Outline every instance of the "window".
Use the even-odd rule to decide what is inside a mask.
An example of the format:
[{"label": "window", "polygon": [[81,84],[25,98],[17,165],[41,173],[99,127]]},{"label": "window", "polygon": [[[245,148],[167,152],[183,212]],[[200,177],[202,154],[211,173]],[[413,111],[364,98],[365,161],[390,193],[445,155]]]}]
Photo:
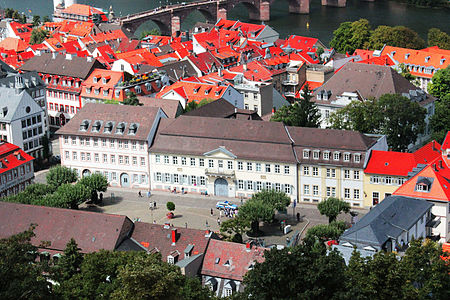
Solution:
[{"label": "window", "polygon": [[162,174],[160,172],[156,172],[156,179],[154,179],[158,182],[161,182],[162,180]]},{"label": "window", "polygon": [[132,141],[132,150],[136,150],[138,148],[136,147],[137,145],[136,141]]},{"label": "window", "polygon": [[179,164],[178,163],[178,157],[177,156],[173,156],[172,159],[172,163],[175,165]]},{"label": "window", "polygon": [[358,189],[354,189],[353,193],[354,192],[353,198],[355,199],[359,199],[360,195],[359,197],[360,193],[360,190]]},{"label": "window", "polygon": [[233,168],[233,161],[228,161],[227,164],[227,168],[228,170],[232,170]]},{"label": "window", "polygon": [[350,170],[346,169],[344,171],[344,178],[346,179],[350,179]]},{"label": "window", "polygon": [[350,197],[350,189],[348,188],[344,188],[344,197],[345,199],[349,199]]},{"label": "window", "polygon": [[238,170],[243,170],[243,162],[239,161],[238,162]]},{"label": "window", "polygon": [[326,170],[326,174],[327,178],[335,178],[336,176],[336,171],[335,169],[327,168]]},{"label": "window", "polygon": [[376,176],[371,176],[370,178],[370,182],[374,184],[379,184],[380,182],[380,177],[375,175]]},{"label": "window", "polygon": [[312,175],[315,176],[319,176],[318,167],[313,167],[312,170],[313,168],[312,173]]},{"label": "window", "polygon": [[338,161],[340,157],[340,153],[338,152],[334,152],[333,157],[333,159],[337,161],[337,159]]},{"label": "window", "polygon": [[84,147],[84,138],[80,138],[80,145],[83,145]]},{"label": "window", "polygon": [[354,157],[354,161],[355,163],[359,163],[360,161],[360,154],[355,154]]},{"label": "window", "polygon": [[106,139],[102,139],[102,147],[106,147]]},{"label": "window", "polygon": [[86,153],[86,160],[89,161],[91,160],[91,154],[90,153]]},{"label": "window", "polygon": [[164,181],[166,182],[170,182],[171,180],[171,175],[169,173],[165,173],[164,176]]},{"label": "window", "polygon": [[243,180],[238,180],[238,188],[239,190],[243,190],[244,188],[244,184]]},{"label": "window", "polygon": [[373,192],[372,195],[373,205],[377,205],[379,202],[379,192]]},{"label": "window", "polygon": [[286,194],[290,194],[291,192],[291,186],[287,184],[285,185],[284,186],[284,191]]},{"label": "window", "polygon": [[275,173],[279,174],[280,172],[280,165],[277,165],[276,163],[275,168]]},{"label": "window", "polygon": [[115,155],[110,155],[110,160],[112,164],[115,164]]},{"label": "window", "polygon": [[200,166],[204,167],[205,163],[204,159],[202,158],[200,158],[199,161],[199,166]]},{"label": "window", "polygon": [[258,192],[262,190],[262,182],[258,181],[256,183],[256,189]]},{"label": "window", "polygon": [[267,190],[271,190],[272,188],[272,183],[270,182],[266,182],[265,185],[265,189]]},{"label": "window", "polygon": [[128,149],[129,145],[128,141],[124,141],[124,148],[127,149]]},{"label": "window", "polygon": [[313,185],[313,194],[314,196],[318,196],[319,194],[319,187],[317,185]]},{"label": "window", "polygon": [[261,172],[261,163],[256,163],[255,166],[255,168],[257,172]]},{"label": "window", "polygon": [[350,160],[350,154],[348,153],[344,153],[344,161],[347,162]]},{"label": "window", "polygon": [[196,159],[194,158],[190,158],[190,164],[191,166],[195,166],[196,164]]},{"label": "window", "polygon": [[165,155],[164,156],[164,164],[169,164],[169,156]]},{"label": "window", "polygon": [[209,168],[214,168],[214,161],[210,159],[209,158],[208,163]]},{"label": "window", "polygon": [[125,164],[127,164],[128,166],[129,162],[129,156],[125,156]]},{"label": "window", "polygon": [[284,166],[284,174],[289,174],[290,172],[290,167],[288,166]]},{"label": "window", "polygon": [[247,171],[252,171],[253,165],[252,163],[248,162],[247,163]]},{"label": "window", "polygon": [[182,165],[186,165],[187,163],[187,158],[185,157],[181,157],[181,163]]},{"label": "window", "polygon": [[310,170],[309,166],[303,166],[303,175],[308,176],[309,176],[309,168]]},{"label": "window", "polygon": [[132,158],[132,163],[133,165],[137,165],[137,158],[138,157],[134,156]]},{"label": "window", "polygon": [[76,137],[72,137],[71,140],[72,138],[72,145],[76,145],[77,144],[77,140]]},{"label": "window", "polygon": [[360,171],[355,170],[354,173],[354,180],[359,180],[360,178]]},{"label": "window", "polygon": [[123,164],[123,156],[121,155],[119,155],[119,164]]},{"label": "window", "polygon": [[304,193],[305,195],[309,195],[310,193],[310,186],[308,185],[304,185]]},{"label": "window", "polygon": [[385,179],[385,183],[391,185],[392,183],[392,177],[388,176],[386,176]]},{"label": "window", "polygon": [[68,144],[69,142],[68,136],[64,136],[64,144]]},{"label": "window", "polygon": [[178,174],[174,174],[173,177],[174,184],[175,183],[179,183],[179,175]]},{"label": "window", "polygon": [[266,173],[270,173],[271,171],[271,165],[270,164],[266,164],[265,167]]},{"label": "window", "polygon": [[253,182],[251,181],[247,181],[247,190],[253,190]]},{"label": "window", "polygon": [[65,151],[65,159],[70,159],[70,156],[69,151]]},{"label": "window", "polygon": [[140,157],[140,164],[141,166],[145,166],[146,165],[145,158],[146,157]]},{"label": "window", "polygon": [[160,163],[160,156],[161,155],[157,154],[155,156],[155,161],[156,163]]},{"label": "window", "polygon": [[323,155],[323,159],[325,160],[329,160],[329,155],[331,154],[327,151],[328,152],[324,152]]},{"label": "window", "polygon": [[305,159],[309,159],[309,150],[303,150],[303,158]]},{"label": "window", "polygon": [[77,152],[73,151],[75,152],[72,152],[72,158],[73,160],[77,160]]},{"label": "window", "polygon": [[145,143],[141,142],[140,141],[139,146],[140,150],[144,150],[145,146]]},{"label": "window", "polygon": [[227,297],[232,296],[233,292],[232,288],[224,288],[224,297]]},{"label": "window", "polygon": [[81,161],[85,161],[85,153],[83,152],[81,152]]},{"label": "window", "polygon": [[204,176],[200,176],[199,179],[199,185],[202,186],[206,186],[206,178]]},{"label": "window", "polygon": [[103,163],[107,163],[108,162],[107,155],[108,154],[103,154]]},{"label": "window", "polygon": [[99,139],[95,138],[93,140],[93,146],[96,147],[98,146],[98,140]]},{"label": "window", "polygon": [[313,151],[313,159],[319,159],[320,157],[320,151]]},{"label": "window", "polygon": [[97,152],[96,154],[95,152],[94,157],[95,162],[100,162],[99,158],[99,154]]},{"label": "window", "polygon": [[115,148],[115,140],[114,139],[110,139],[110,148]]}]

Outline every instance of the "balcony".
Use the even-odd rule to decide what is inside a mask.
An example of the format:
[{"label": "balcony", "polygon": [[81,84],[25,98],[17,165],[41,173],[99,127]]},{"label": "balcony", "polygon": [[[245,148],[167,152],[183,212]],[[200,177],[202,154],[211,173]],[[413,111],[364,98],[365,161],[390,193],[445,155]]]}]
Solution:
[{"label": "balcony", "polygon": [[292,91],[287,91],[283,94],[287,97],[295,97],[295,95],[296,93]]},{"label": "balcony", "polygon": [[208,176],[218,177],[227,178],[233,178],[235,177],[235,173],[234,170],[226,170],[222,168],[206,168],[205,170],[205,174]]},{"label": "balcony", "polygon": [[282,83],[282,85],[289,86],[294,86],[298,85],[298,80],[284,80]]}]

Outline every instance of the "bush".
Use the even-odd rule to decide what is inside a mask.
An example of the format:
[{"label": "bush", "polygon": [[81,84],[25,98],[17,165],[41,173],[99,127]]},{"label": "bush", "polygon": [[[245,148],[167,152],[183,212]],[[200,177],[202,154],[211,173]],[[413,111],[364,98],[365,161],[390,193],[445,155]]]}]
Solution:
[{"label": "bush", "polygon": [[174,211],[175,209],[175,204],[172,202],[167,202],[166,206],[169,211]]}]

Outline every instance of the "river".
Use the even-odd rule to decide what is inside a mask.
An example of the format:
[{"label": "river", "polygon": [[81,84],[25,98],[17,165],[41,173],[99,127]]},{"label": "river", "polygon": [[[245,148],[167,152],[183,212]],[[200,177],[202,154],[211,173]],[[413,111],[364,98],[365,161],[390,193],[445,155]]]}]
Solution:
[{"label": "river", "polygon": [[[402,3],[384,0],[373,2],[363,2],[359,0],[347,0],[347,8],[341,8],[320,6],[320,0],[313,0],[311,4],[311,11],[309,15],[297,15],[288,13],[288,0],[278,0],[271,6],[271,20],[266,23],[274,28],[283,37],[293,34],[317,37],[327,45],[331,39],[333,30],[338,27],[341,22],[358,20],[360,18],[365,18],[369,20],[373,27],[380,25],[388,25],[392,26],[401,25],[407,26],[419,33],[422,38],[426,39],[428,29],[435,27],[448,32],[450,28],[450,10],[443,8],[435,9],[419,8]],[[96,7],[107,8],[111,5],[117,15],[123,15],[153,8],[161,4],[181,2],[189,0],[172,1],[168,0],[155,1],[147,0],[79,0],[78,3],[88,4]],[[31,15],[51,15],[53,8],[52,0],[0,0],[0,7],[10,7]],[[236,20],[249,21],[246,9],[241,3],[228,13],[228,18]],[[203,15],[196,11],[191,14],[182,24],[183,31],[189,28],[197,21],[204,21]],[[141,26],[140,30],[156,27],[155,23],[149,22]]]}]

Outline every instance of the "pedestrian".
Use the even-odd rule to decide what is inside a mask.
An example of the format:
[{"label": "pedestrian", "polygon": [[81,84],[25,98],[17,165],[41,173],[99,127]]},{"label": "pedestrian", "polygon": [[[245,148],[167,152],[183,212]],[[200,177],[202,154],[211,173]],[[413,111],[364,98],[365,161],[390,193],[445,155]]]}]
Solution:
[{"label": "pedestrian", "polygon": [[213,215],[213,208],[211,208],[210,213],[212,217]]},{"label": "pedestrian", "polygon": [[206,222],[206,227],[210,226],[209,225],[207,219]]},{"label": "pedestrian", "polygon": [[296,215],[297,221],[298,222],[300,222],[300,214],[298,211]]},{"label": "pedestrian", "polygon": [[184,187],[182,187],[181,192],[182,195],[184,195]]},{"label": "pedestrian", "polygon": [[217,221],[218,226],[222,225],[221,224],[220,218],[218,216]]},{"label": "pedestrian", "polygon": [[147,193],[147,197],[150,198],[151,195],[150,188]]},{"label": "pedestrian", "polygon": [[100,193],[99,199],[100,201],[101,204],[103,200],[103,193]]},{"label": "pedestrian", "polygon": [[156,209],[156,201],[154,201],[153,204],[154,209]]},{"label": "pedestrian", "polygon": [[153,224],[156,224],[156,220],[153,220]]},{"label": "pedestrian", "polygon": [[220,218],[222,217],[222,210],[219,210]]},{"label": "pedestrian", "polygon": [[188,228],[187,221],[185,224],[185,228]]},{"label": "pedestrian", "polygon": [[138,196],[138,197],[142,197],[141,191],[139,189]]}]

